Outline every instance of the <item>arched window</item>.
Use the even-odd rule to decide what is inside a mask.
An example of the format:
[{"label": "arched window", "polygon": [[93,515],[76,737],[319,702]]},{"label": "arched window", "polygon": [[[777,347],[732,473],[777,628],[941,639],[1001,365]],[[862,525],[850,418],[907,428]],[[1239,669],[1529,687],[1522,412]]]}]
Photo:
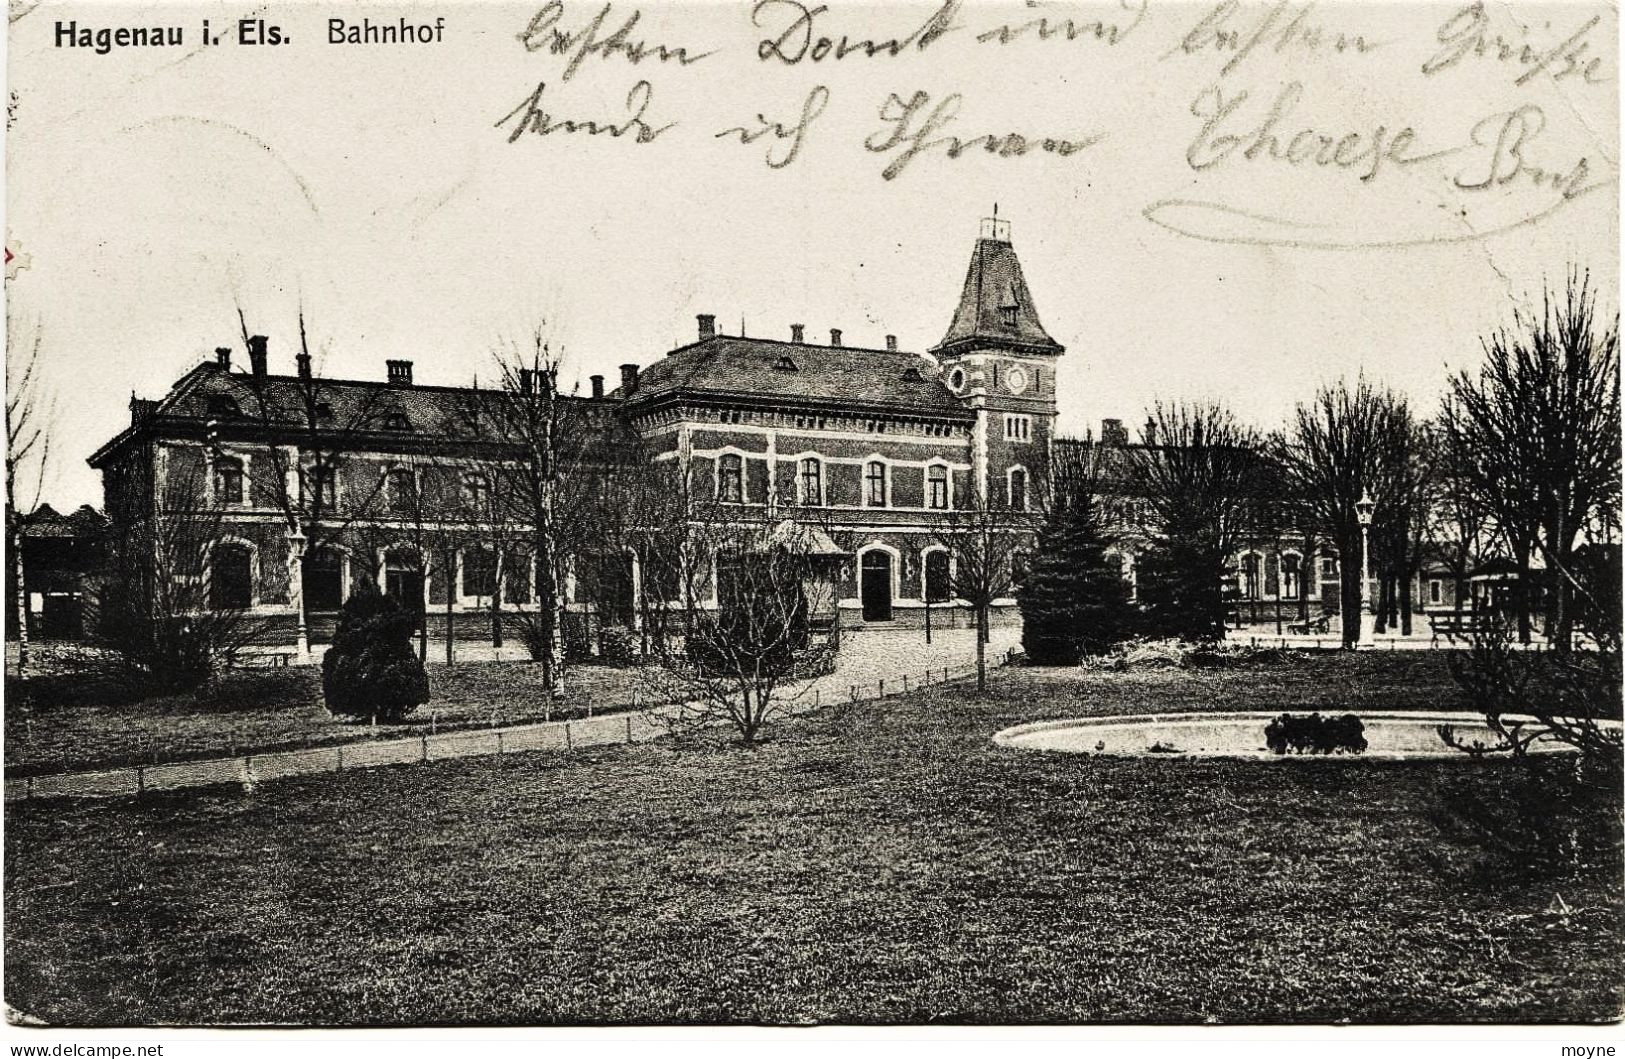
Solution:
[{"label": "arched window", "polygon": [[302,574],[304,599],[307,611],[337,611],[343,602],[343,568],[341,555],[332,549],[322,548],[307,553],[304,558]]},{"label": "arched window", "polygon": [[1250,551],[1242,557],[1240,575],[1240,588],[1242,598],[1250,600],[1260,598],[1261,578],[1261,566],[1259,554]]},{"label": "arched window", "polygon": [[241,504],[244,499],[244,462],[238,458],[222,456],[214,460],[214,491],[216,502],[222,504]]},{"label": "arched window", "polygon": [[1009,505],[1012,510],[1023,511],[1027,510],[1027,473],[1023,468],[1017,467],[1009,470],[1008,483],[1008,491]]},{"label": "arched window", "polygon": [[252,606],[253,588],[253,559],[251,549],[240,541],[221,541],[210,551],[210,574],[209,591],[210,607],[214,610],[244,610]]},{"label": "arched window", "polygon": [[727,503],[743,503],[744,498],[742,458],[736,454],[728,453],[719,458],[717,471],[718,477],[717,488],[719,501]]},{"label": "arched window", "polygon": [[417,498],[417,484],[415,472],[410,468],[395,468],[388,472],[386,485],[388,501],[392,509],[398,512],[411,510],[415,507]]},{"label": "arched window", "polygon": [[887,505],[887,491],[886,468],[883,462],[877,460],[868,462],[865,469],[865,493],[867,506],[883,507]]},{"label": "arched window", "polygon": [[948,468],[940,463],[928,467],[928,504],[931,509],[946,510],[949,506],[949,487]]},{"label": "arched window", "polygon": [[801,496],[803,504],[817,506],[823,504],[822,474],[821,462],[815,457],[806,457],[801,460],[800,470]]},{"label": "arched window", "polygon": [[939,548],[926,553],[924,557],[924,597],[926,602],[934,603],[947,602],[951,597],[951,573],[949,553],[944,549]]},{"label": "arched window", "polygon": [[1294,600],[1301,598],[1302,582],[1301,584],[1300,556],[1294,553],[1286,553],[1281,556],[1282,593],[1283,599]]}]

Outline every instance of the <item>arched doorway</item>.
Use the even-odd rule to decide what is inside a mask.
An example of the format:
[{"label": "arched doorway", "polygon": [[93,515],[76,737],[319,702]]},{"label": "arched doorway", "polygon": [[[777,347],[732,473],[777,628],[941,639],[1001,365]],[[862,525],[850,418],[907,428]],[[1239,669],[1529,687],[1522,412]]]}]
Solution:
[{"label": "arched doorway", "polygon": [[864,622],[883,622],[892,620],[892,555],[876,548],[863,553],[860,566],[862,614]]}]

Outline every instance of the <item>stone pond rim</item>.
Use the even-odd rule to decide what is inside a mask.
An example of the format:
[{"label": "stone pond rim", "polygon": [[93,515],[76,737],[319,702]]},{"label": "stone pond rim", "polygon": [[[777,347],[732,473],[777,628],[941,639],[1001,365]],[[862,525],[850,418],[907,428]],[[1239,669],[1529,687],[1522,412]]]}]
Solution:
[{"label": "stone pond rim", "polygon": [[[1249,760],[1339,760],[1420,761],[1474,760],[1473,756],[1445,745],[1436,731],[1442,725],[1452,725],[1459,737],[1471,741],[1480,732],[1488,743],[1495,739],[1480,714],[1467,712],[1319,710],[1324,717],[1354,711],[1364,724],[1370,747],[1360,754],[1275,754],[1264,747],[1264,728],[1283,712],[1303,716],[1316,710],[1236,712],[1194,712],[1061,718],[1018,725],[996,732],[992,738],[1002,748],[1109,756],[1140,756],[1163,759],[1222,758]],[[1573,749],[1555,742],[1538,741],[1534,752],[1560,752]],[[1600,721],[1604,728],[1620,731],[1620,721]],[[1506,759],[1511,755],[1501,752],[1484,755],[1489,759]]]}]

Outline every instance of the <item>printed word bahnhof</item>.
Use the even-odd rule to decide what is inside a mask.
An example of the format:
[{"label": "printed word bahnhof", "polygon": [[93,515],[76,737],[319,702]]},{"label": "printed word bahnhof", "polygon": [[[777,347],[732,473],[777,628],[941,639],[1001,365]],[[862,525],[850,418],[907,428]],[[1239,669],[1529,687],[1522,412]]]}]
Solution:
[{"label": "printed word bahnhof", "polygon": [[[1057,364],[1065,349],[1045,331],[1004,221],[984,221],[946,334],[925,353],[904,352],[890,335],[881,349],[850,345],[833,329],[826,343],[810,341],[798,323],[783,340],[721,334],[712,315],[699,315],[697,338],[644,367],[623,364],[619,386],[607,392],[597,376],[587,397],[617,428],[635,431],[656,451],[670,451],[719,502],[839,529],[845,552],[835,581],[843,629],[923,624],[967,624],[968,607],[949,593],[943,529],[967,506],[1034,511],[1046,493],[1055,445],[1092,444],[1055,438]],[[453,554],[436,557],[415,546],[389,499],[419,493],[422,477],[445,469],[428,456],[463,444],[444,429],[467,389],[414,385],[411,361],[389,360],[384,381],[325,379],[314,392],[308,356],[297,356],[295,375],[271,374],[267,338],[250,337],[248,371],[233,367],[226,348],[185,374],[160,401],[132,399],[132,423],[89,458],[102,474],[107,514],[115,527],[163,510],[181,477],[196,478],[220,524],[196,577],[206,581],[209,600],[263,617],[270,639],[301,650],[330,636],[338,607],[362,577],[424,609],[430,637],[483,638],[491,626],[455,616],[488,612],[495,593],[513,611],[535,606],[534,565],[502,564],[475,535]],[[320,393],[320,412],[333,423],[351,423],[364,407],[365,428],[346,434],[343,454],[314,485],[305,485],[303,433],[267,438],[265,424],[231,426],[249,391],[266,394],[280,388],[291,395]],[[1244,596],[1296,615],[1306,601],[1335,608],[1338,576],[1334,559],[1321,550],[1308,570],[1301,550],[1276,545],[1236,557]],[[298,475],[299,489],[322,490],[350,539],[306,550],[264,480],[269,475]],[[1126,430],[1108,419],[1099,443],[1130,446]],[[570,577],[570,610],[578,615],[593,609]],[[344,511],[347,498],[383,496],[367,511]],[[1013,598],[996,603],[996,620],[1011,620]],[[1133,549],[1124,548],[1125,572],[1133,582]]]}]

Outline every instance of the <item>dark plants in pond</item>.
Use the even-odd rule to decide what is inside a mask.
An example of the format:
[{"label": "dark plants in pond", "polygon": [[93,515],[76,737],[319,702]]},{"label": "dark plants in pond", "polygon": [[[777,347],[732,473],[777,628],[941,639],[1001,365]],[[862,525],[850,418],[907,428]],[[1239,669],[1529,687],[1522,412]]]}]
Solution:
[{"label": "dark plants in pond", "polygon": [[412,642],[418,618],[364,580],[342,609],[332,645],[323,659],[323,686],[326,705],[331,713],[388,722],[397,721],[429,699],[428,678]]},{"label": "dark plants in pond", "polygon": [[1339,717],[1324,717],[1317,712],[1302,717],[1283,712],[1265,728],[1266,745],[1275,754],[1310,754],[1363,753],[1367,748],[1363,722],[1354,714],[1345,714]]}]

